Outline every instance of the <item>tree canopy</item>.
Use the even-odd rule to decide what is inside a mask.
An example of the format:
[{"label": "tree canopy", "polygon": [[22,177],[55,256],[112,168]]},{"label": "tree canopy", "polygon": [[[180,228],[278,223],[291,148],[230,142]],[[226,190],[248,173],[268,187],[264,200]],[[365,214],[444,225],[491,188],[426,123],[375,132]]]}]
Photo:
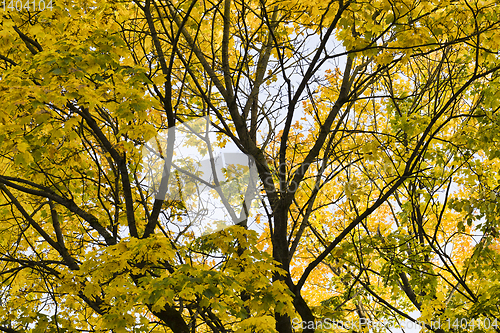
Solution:
[{"label": "tree canopy", "polygon": [[[0,332],[324,332],[326,318],[341,331],[371,331],[370,323],[390,321],[384,332],[405,319],[435,332],[498,332],[500,285],[500,177],[497,171],[500,167],[500,6],[493,0],[254,1],[164,0],[118,1],[54,0],[42,11],[41,0],[24,3],[6,0],[0,16],[0,307]],[[209,169],[218,165],[211,148],[234,145],[249,167],[242,171],[227,162],[207,180],[200,171],[203,162],[178,157],[191,149],[206,157]],[[192,225],[208,223],[210,209],[193,210],[206,197],[221,198],[225,226],[200,235],[193,232]],[[184,131],[190,132],[185,147],[175,146]],[[152,147],[158,163],[150,164],[146,147]],[[254,175],[256,194],[243,187]],[[171,188],[181,191],[172,197]]]}]

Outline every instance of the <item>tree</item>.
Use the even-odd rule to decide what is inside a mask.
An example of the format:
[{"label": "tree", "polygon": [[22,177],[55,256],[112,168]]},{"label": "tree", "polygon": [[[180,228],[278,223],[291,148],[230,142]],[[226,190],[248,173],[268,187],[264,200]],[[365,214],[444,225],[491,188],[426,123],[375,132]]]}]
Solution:
[{"label": "tree", "polygon": [[[485,295],[499,295],[497,229],[497,175],[485,172],[484,165],[497,166],[498,54],[498,6],[492,1],[427,1],[317,2],[159,1],[55,2],[51,11],[6,10],[2,16],[0,94],[3,106],[1,140],[2,172],[0,176],[2,309],[0,331],[13,332],[26,330],[209,331],[295,331],[297,321],[304,332],[314,332],[318,320],[327,316],[338,321],[413,318],[412,310],[419,310],[429,330],[442,331],[428,324],[435,319],[499,318],[499,307]],[[165,165],[172,165],[176,127],[201,119],[209,119],[221,146],[230,141],[256,163],[262,205],[256,218],[266,221],[267,232],[258,237],[245,218],[236,225],[196,239],[183,225],[189,207],[183,198],[168,200],[160,184],[159,195],[149,192],[143,178],[148,166],[143,163],[142,146],[163,131],[167,131]],[[174,174],[166,170],[162,181],[174,184]],[[446,248],[452,244],[464,250],[458,254]],[[480,232],[481,239],[475,246],[473,232]],[[245,196],[242,209],[250,208]]]}]

